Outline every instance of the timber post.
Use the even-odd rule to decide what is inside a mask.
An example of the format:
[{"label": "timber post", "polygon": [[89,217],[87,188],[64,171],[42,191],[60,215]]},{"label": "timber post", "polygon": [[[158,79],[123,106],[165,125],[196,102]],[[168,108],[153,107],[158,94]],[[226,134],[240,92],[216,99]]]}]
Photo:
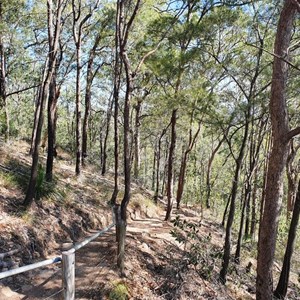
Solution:
[{"label": "timber post", "polygon": [[63,299],[66,300],[74,300],[75,298],[75,249],[70,249],[70,250],[62,252],[62,274],[63,294]]}]

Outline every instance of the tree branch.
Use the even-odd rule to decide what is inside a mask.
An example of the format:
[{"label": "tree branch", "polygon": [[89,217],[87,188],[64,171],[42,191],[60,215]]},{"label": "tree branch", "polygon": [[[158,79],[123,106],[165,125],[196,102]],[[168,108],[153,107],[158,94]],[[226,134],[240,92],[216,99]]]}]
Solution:
[{"label": "tree branch", "polygon": [[289,140],[296,136],[296,135],[300,134],[300,126],[294,129],[289,131],[287,135],[287,139]]},{"label": "tree branch", "polygon": [[13,95],[18,94],[25,91],[35,88],[40,86],[42,84],[37,84],[39,85],[36,85],[24,88],[20,90],[14,91],[10,93],[7,94],[6,97],[12,96]]},{"label": "tree branch", "polygon": [[299,71],[300,71],[300,68],[295,65],[291,62],[283,57],[275,53],[273,53],[265,49],[255,45],[247,43],[245,43],[245,45],[254,47],[255,48],[260,49],[265,52],[273,56],[274,57],[275,57],[282,60],[283,61],[293,68]]}]

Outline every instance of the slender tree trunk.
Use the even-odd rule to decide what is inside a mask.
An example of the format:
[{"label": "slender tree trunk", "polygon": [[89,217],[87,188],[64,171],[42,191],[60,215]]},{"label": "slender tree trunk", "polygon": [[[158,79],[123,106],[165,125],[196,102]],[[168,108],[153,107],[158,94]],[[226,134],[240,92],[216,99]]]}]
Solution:
[{"label": "slender tree trunk", "polygon": [[248,139],[249,121],[249,110],[246,116],[246,120],[244,134],[238,158],[236,160],[236,164],[235,173],[233,181],[230,204],[228,218],[226,226],[226,231],[224,249],[223,260],[222,267],[220,273],[220,279],[222,283],[226,284],[226,275],[227,275],[230,258],[231,244],[231,231],[234,218],[235,208],[235,204],[237,193],[240,174],[241,169],[245,151],[247,139]]},{"label": "slender tree trunk", "polygon": [[85,166],[85,160],[88,154],[87,153],[87,149],[88,131],[90,115],[91,105],[91,91],[93,80],[97,71],[93,72],[93,66],[94,60],[96,53],[96,51],[101,39],[101,35],[102,34],[98,33],[93,46],[89,53],[89,57],[87,67],[86,83],[85,104],[85,109],[83,121],[82,134],[82,166]]},{"label": "slender tree trunk", "polygon": [[[57,2],[56,17],[54,23],[53,17],[53,5],[52,0],[48,0],[47,3],[48,31],[49,51],[47,61],[45,65],[45,77],[40,88],[39,97],[38,101],[39,105],[36,111],[37,114],[36,119],[37,120],[35,133],[36,133],[32,156],[32,162],[31,173],[27,191],[26,196],[24,200],[23,204],[27,209],[32,204],[35,194],[35,190],[38,170],[39,158],[39,151],[43,124],[44,114],[44,108],[47,97],[48,96],[49,88],[55,70],[58,48],[59,38],[61,30],[61,16],[63,8],[62,2],[60,1]],[[55,28],[53,27],[55,22]]]},{"label": "slender tree trunk", "polygon": [[287,244],[284,257],[283,264],[278,284],[276,289],[274,293],[274,296],[279,299],[284,299],[286,295],[288,286],[289,278],[290,271],[291,259],[294,249],[294,247],[299,219],[300,209],[300,183],[298,183],[298,192],[297,192],[295,204],[290,225]]},{"label": "slender tree trunk", "polygon": [[292,213],[296,197],[297,191],[297,183],[299,175],[299,167],[296,166],[295,167],[293,163],[297,153],[300,147],[300,143],[297,147],[294,147],[293,139],[292,141],[291,139],[290,146],[290,152],[287,159],[286,166],[286,170],[288,185],[287,207],[287,219],[291,218],[290,217],[291,212]]},{"label": "slender tree trunk", "polygon": [[80,82],[81,70],[81,39],[77,39],[79,40],[76,43],[76,94],[76,98],[75,103],[76,107],[75,112],[76,110],[76,140],[75,145],[76,157],[76,161],[75,172],[78,177],[81,173],[81,169],[82,151],[81,153],[82,147],[82,143],[81,126],[82,122],[81,109],[81,86]]},{"label": "slender tree trunk", "polygon": [[211,186],[211,171],[214,158],[225,139],[225,137],[223,137],[219,142],[215,148],[212,152],[208,162],[207,170],[206,175],[206,187],[207,191],[206,196],[206,208],[210,208],[210,204]]},{"label": "slender tree trunk", "polygon": [[223,227],[225,226],[225,222],[229,206],[231,201],[232,195],[232,190],[227,200],[225,208],[223,215],[222,222],[221,221],[221,226]]},{"label": "slender tree trunk", "polygon": [[281,57],[286,57],[290,43],[291,37],[293,30],[293,23],[297,9],[296,3],[300,4],[298,1],[286,0],[282,9],[278,25],[274,49],[275,56],[273,66],[273,70],[270,105],[270,111],[272,127],[272,135],[273,144],[268,167],[266,194],[263,214],[260,226],[260,230],[258,246],[257,271],[256,292],[256,300],[271,300],[273,296],[273,280],[272,271],[276,242],[279,215],[281,207],[282,180],[284,168],[287,160],[288,152],[288,142],[291,137],[289,127],[288,115],[286,101],[286,89],[288,65]]},{"label": "slender tree trunk", "polygon": [[156,166],[157,152],[157,151],[156,147],[154,147],[153,158],[152,173],[152,177],[151,188],[154,192],[155,186],[155,185],[156,179],[155,181],[156,175],[156,169],[155,171]]},{"label": "slender tree trunk", "polygon": [[[35,104],[35,109],[33,127],[31,139],[31,143],[29,153],[29,155],[32,155],[33,153],[34,146],[36,142],[36,138],[37,132],[36,133],[37,128],[39,112],[40,108],[40,104],[42,88],[40,87],[39,87],[36,95]],[[41,80],[41,86],[45,80],[47,74],[46,73],[46,68],[44,68]]]},{"label": "slender tree trunk", "polygon": [[134,178],[138,179],[139,175],[140,165],[140,120],[141,108],[142,100],[138,99],[137,103],[134,108],[135,108],[135,125],[134,142],[134,171],[133,169]]},{"label": "slender tree trunk", "polygon": [[191,123],[191,127],[189,133],[189,141],[187,149],[184,151],[183,156],[181,163],[180,171],[179,175],[178,184],[177,195],[176,199],[177,205],[177,209],[179,209],[184,189],[185,182],[186,170],[187,162],[189,154],[192,150],[195,144],[197,138],[199,134],[201,126],[200,127],[201,123],[199,122],[197,131],[195,133],[193,137],[192,134],[192,125],[193,117],[194,111],[192,114]]},{"label": "slender tree trunk", "polygon": [[85,165],[85,159],[87,158],[88,154],[87,155],[88,149],[87,151],[88,136],[89,122],[91,106],[91,91],[93,74],[92,73],[92,66],[93,60],[90,59],[88,63],[87,77],[86,81],[85,104],[85,108],[83,121],[82,132],[82,154],[81,161],[83,168]]},{"label": "slender tree trunk", "polygon": [[[73,31],[73,38],[76,49],[76,94],[75,98],[76,124],[76,140],[75,145],[76,157],[76,161],[75,172],[78,177],[81,173],[82,156],[82,119],[81,96],[81,84],[80,79],[82,66],[81,61],[81,55],[82,39],[83,27],[87,21],[92,17],[93,11],[99,6],[97,1],[93,8],[91,6],[89,13],[82,17],[82,4],[81,0],[76,4],[74,0],[72,0],[72,5],[73,25],[72,29]],[[86,100],[86,117],[85,122],[86,122],[84,130],[86,132],[90,110],[90,96],[88,93]],[[92,62],[87,66],[90,67],[90,71],[89,76],[87,79],[87,88],[89,94],[90,85],[92,82],[91,71]],[[84,147],[88,146],[86,143]]]},{"label": "slender tree trunk", "polygon": [[256,204],[257,192],[257,185],[258,169],[256,169],[254,175],[254,184],[252,196],[251,211],[251,219],[250,236],[252,240],[254,239],[256,230],[256,225],[257,219],[256,215],[257,202]]},{"label": "slender tree trunk", "polygon": [[39,151],[43,124],[44,114],[44,107],[47,95],[47,91],[49,86],[48,77],[49,79],[49,73],[46,80],[46,81],[41,88],[43,90],[41,93],[41,99],[39,99],[39,108],[40,109],[36,110],[37,116],[37,124],[35,141],[33,146],[32,157],[32,162],[30,178],[26,194],[26,196],[23,202],[23,206],[28,209],[31,205],[35,196],[35,190],[37,178],[39,159]]},{"label": "slender tree trunk", "polygon": [[160,169],[161,151],[161,147],[162,139],[166,133],[169,126],[170,126],[170,122],[167,127],[163,129],[163,130],[159,138],[158,143],[157,149],[156,154],[157,152],[156,165],[156,178],[155,191],[154,198],[155,202],[157,202],[159,193],[160,174]]},{"label": "slender tree trunk", "polygon": [[[124,66],[126,82],[126,89],[124,103],[124,123],[123,127],[124,143],[123,153],[124,163],[124,187],[125,185],[124,195],[121,204],[121,213],[120,211],[121,222],[120,233],[118,241],[118,259],[117,263],[120,269],[121,275],[125,275],[124,270],[125,239],[126,235],[127,219],[127,207],[130,200],[131,186],[131,164],[129,136],[130,134],[130,103],[132,95],[135,72],[133,72],[131,64],[128,57],[127,50],[128,35],[139,8],[141,0],[136,1],[131,15],[128,22],[123,18],[127,16],[128,11],[130,8],[125,1],[119,0],[117,2],[117,12],[116,39],[118,43],[120,51],[120,58]],[[125,14],[124,8],[127,10]]]},{"label": "slender tree trunk", "polygon": [[[3,40],[2,33],[0,33],[0,108],[1,108],[4,121],[4,131],[5,141],[7,142],[9,139],[9,130],[10,132],[9,123],[9,119],[7,103],[6,90],[6,61],[4,45]],[[0,24],[3,24],[3,15],[2,2],[0,2]]]},{"label": "slender tree trunk", "polygon": [[56,155],[56,134],[57,112],[57,108],[58,92],[57,90],[55,74],[53,74],[53,77],[50,84],[48,102],[48,110],[47,108],[48,116],[48,149],[47,153],[46,174],[46,181],[51,182],[53,178],[53,166],[54,158]]},{"label": "slender tree trunk", "polygon": [[167,190],[167,208],[166,212],[165,221],[166,221],[170,220],[173,203],[173,170],[174,156],[176,140],[176,125],[177,113],[177,109],[172,110],[171,125],[171,139],[169,151],[168,166]]},{"label": "slender tree trunk", "polygon": [[169,146],[169,142],[167,139],[166,143],[165,154],[164,163],[163,174],[162,183],[161,192],[163,198],[165,195],[166,187],[165,189],[167,179],[168,165],[168,158]]},{"label": "slender tree trunk", "polygon": [[238,265],[240,262],[240,257],[242,241],[243,233],[243,229],[245,216],[245,212],[250,201],[250,187],[248,184],[250,183],[246,183],[246,185],[244,199],[242,207],[241,215],[240,226],[238,236],[237,245],[235,255],[235,261]]},{"label": "slender tree trunk", "polygon": [[[118,0],[117,5],[116,21],[115,40],[115,54],[114,77],[114,89],[113,93],[114,113],[114,190],[111,199],[111,204],[116,205],[117,196],[119,191],[119,178],[118,174],[119,170],[119,132],[118,128],[119,108],[119,95],[121,75],[122,65],[122,60],[120,60],[120,36],[122,21],[122,14],[120,10],[120,3]],[[106,154],[105,151],[103,156],[105,169],[102,168],[102,175],[104,170],[106,171]]]},{"label": "slender tree trunk", "polygon": [[[110,126],[114,101],[110,98],[108,105],[106,117],[106,123],[105,134],[103,142],[101,158],[101,174],[104,175],[105,175],[107,167],[107,144],[110,131]],[[117,112],[118,114],[118,109]]]},{"label": "slender tree trunk", "polygon": [[179,209],[181,201],[184,188],[185,179],[185,175],[187,163],[187,159],[188,153],[185,151],[182,158],[181,163],[179,174],[177,191],[176,204],[176,208]]}]

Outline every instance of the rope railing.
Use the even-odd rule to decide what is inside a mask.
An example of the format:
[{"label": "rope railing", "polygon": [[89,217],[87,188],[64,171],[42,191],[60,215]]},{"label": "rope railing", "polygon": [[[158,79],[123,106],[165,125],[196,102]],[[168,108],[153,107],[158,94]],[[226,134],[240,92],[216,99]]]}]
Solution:
[{"label": "rope railing", "polygon": [[109,225],[109,226],[102,230],[97,232],[91,236],[86,238],[82,241],[75,244],[73,247],[66,251],[63,251],[61,256],[56,257],[32,264],[24,266],[14,269],[2,272],[0,272],[0,279],[1,279],[18,274],[31,270],[57,263],[62,262],[62,289],[64,296],[65,300],[75,300],[75,252],[105,233],[115,226],[115,222]]},{"label": "rope railing", "polygon": [[35,269],[49,265],[63,261],[60,255],[59,257],[57,257],[49,259],[43,261],[28,265],[2,272],[0,272],[0,279],[1,279],[14,275],[18,274]]}]

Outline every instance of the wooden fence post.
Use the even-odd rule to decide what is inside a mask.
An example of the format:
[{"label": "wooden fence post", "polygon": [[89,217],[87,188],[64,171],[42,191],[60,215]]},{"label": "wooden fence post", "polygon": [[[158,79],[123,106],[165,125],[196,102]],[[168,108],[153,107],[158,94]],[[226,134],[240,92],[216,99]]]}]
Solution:
[{"label": "wooden fence post", "polygon": [[64,300],[74,300],[75,298],[75,251],[74,249],[70,249],[69,251],[62,252],[62,274],[63,292]]}]

